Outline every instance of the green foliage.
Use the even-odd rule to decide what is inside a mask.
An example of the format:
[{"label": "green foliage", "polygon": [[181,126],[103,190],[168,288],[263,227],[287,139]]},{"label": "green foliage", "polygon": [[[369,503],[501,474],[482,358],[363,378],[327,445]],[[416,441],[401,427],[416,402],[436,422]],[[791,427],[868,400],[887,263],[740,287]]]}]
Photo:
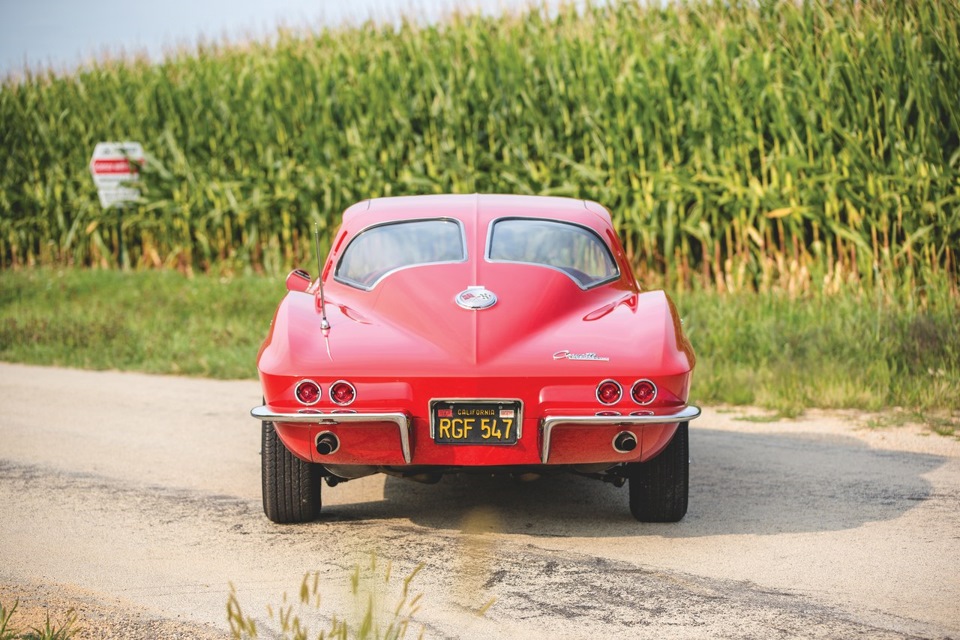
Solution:
[{"label": "green foliage", "polygon": [[[836,2],[694,2],[663,5],[622,1],[586,8],[534,9],[513,17],[455,16],[440,25],[366,25],[311,34],[280,31],[273,43],[209,44],[155,66],[139,60],[103,61],[67,77],[44,72],[3,82],[0,103],[0,264],[117,265],[121,235],[136,265],[276,272],[305,260],[313,222],[328,231],[347,204],[371,196],[443,192],[509,192],[565,195],[595,199],[610,208],[641,273],[665,274],[669,287],[698,283],[725,291],[779,287],[798,291],[839,289],[854,281],[922,296],[925,283],[944,277],[956,289],[960,215],[960,4],[955,0]],[[122,213],[101,211],[86,166],[97,140],[141,140],[150,154],[141,204]]]},{"label": "green foliage", "polygon": [[17,608],[19,602],[17,601],[9,610],[4,607],[2,603],[0,603],[0,640],[12,640],[16,638],[17,633],[10,624],[10,620]]},{"label": "green foliage", "polygon": [[61,625],[52,624],[48,615],[46,619],[44,626],[40,628],[35,627],[25,632],[13,628],[10,621],[19,604],[19,600],[8,610],[0,602],[0,640],[70,640],[75,634],[76,615],[72,610],[68,612],[66,622]]},{"label": "green foliage", "polygon": [[943,301],[939,305],[916,308],[891,302],[854,288],[843,293],[792,298],[782,292],[724,295],[706,291],[690,292],[679,296],[676,304],[685,318],[685,328],[699,356],[692,389],[695,402],[758,405],[792,417],[807,408],[858,408],[875,411],[900,406],[931,413],[960,410],[960,331],[956,322],[960,308],[946,296],[931,293],[931,298]]},{"label": "green foliage", "polygon": [[[334,613],[321,613],[320,572],[306,573],[299,588],[297,602],[290,602],[284,592],[280,606],[267,606],[267,620],[260,620],[244,614],[233,584],[227,603],[227,619],[233,637],[237,639],[268,637],[286,640],[306,640],[311,637],[320,640],[399,640],[407,637],[414,616],[420,608],[421,594],[411,593],[411,582],[424,566],[420,564],[401,580],[398,594],[391,582],[392,564],[378,564],[376,556],[372,554],[369,564],[355,566],[350,576],[350,590],[353,600],[352,615],[338,616]],[[388,606],[386,597],[395,597],[394,605]],[[311,632],[311,623],[322,628]],[[419,637],[424,637],[422,628]]]},{"label": "green foliage", "polygon": [[282,280],[244,276],[190,278],[172,271],[129,272],[86,270],[55,271],[42,269],[18,272],[0,272],[0,356],[2,360],[97,369],[121,368],[154,373],[193,375],[220,378],[253,378],[257,351],[266,334],[277,303],[286,292]]},{"label": "green foliage", "polygon": [[76,619],[75,615],[71,613],[66,623],[61,626],[51,623],[48,616],[42,628],[33,627],[29,632],[22,635],[22,640],[70,640],[75,633],[74,625]]},{"label": "green foliage", "polygon": [[867,420],[865,426],[871,429],[884,429],[890,427],[899,427],[909,423],[924,424],[932,432],[945,437],[952,437],[960,439],[960,410],[949,413],[938,411],[934,414],[922,412],[895,409],[878,415]]},{"label": "green foliage", "polygon": [[[960,306],[941,284],[941,291],[929,290],[927,304],[915,307],[852,287],[837,294],[813,293],[797,298],[782,291],[724,294],[711,290],[686,290],[674,298],[698,357],[692,389],[692,402],[758,405],[791,416],[809,407],[879,410],[899,406],[923,412],[932,420],[937,411],[960,411]],[[110,368],[222,378],[253,378],[255,358],[277,303],[286,292],[281,279],[253,276],[221,277],[206,274],[189,277],[170,271],[123,272],[98,270],[36,270],[0,272],[0,360],[101,369]]]}]

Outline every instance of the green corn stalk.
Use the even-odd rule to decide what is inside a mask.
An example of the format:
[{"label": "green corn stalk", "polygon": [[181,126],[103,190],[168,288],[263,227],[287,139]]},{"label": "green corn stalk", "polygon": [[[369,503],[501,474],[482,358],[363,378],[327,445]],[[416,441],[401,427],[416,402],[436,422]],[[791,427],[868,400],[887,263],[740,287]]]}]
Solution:
[{"label": "green corn stalk", "polygon": [[[42,69],[3,80],[0,102],[0,269],[37,264],[119,266],[120,232],[135,267],[275,272],[311,261],[310,228],[318,223],[328,243],[343,208],[370,196],[452,192],[511,192],[591,198],[609,206],[639,273],[653,283],[726,289],[812,288],[832,279],[896,288],[907,295],[939,280],[957,294],[960,227],[960,3],[954,0],[841,3],[732,3],[701,0],[661,7],[626,1],[582,8],[536,9],[506,16],[456,15],[438,24],[362,25],[311,32],[279,31],[271,42],[210,42],[154,65],[137,59],[103,59],[66,76]],[[126,211],[118,232],[116,212],[100,210],[86,164],[96,141],[139,139],[151,155],[142,177],[142,200]]]}]

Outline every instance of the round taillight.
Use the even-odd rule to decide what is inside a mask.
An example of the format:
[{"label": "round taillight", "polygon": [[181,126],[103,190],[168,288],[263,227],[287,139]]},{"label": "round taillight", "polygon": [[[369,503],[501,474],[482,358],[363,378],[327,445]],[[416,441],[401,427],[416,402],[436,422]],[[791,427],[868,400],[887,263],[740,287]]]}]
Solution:
[{"label": "round taillight", "polygon": [[639,405],[647,405],[653,402],[657,395],[657,386],[651,381],[646,379],[642,379],[634,383],[631,392],[632,399]]},{"label": "round taillight", "polygon": [[596,395],[599,402],[606,405],[611,405],[615,404],[621,399],[622,391],[620,384],[613,380],[607,379],[598,384]]},{"label": "round taillight", "polygon": [[354,386],[348,382],[341,380],[332,384],[330,388],[330,399],[336,404],[343,406],[351,404],[356,399],[356,390]]},{"label": "round taillight", "polygon": [[314,405],[321,399],[321,388],[317,383],[311,380],[302,380],[297,385],[295,389],[295,394],[298,401],[305,405]]}]

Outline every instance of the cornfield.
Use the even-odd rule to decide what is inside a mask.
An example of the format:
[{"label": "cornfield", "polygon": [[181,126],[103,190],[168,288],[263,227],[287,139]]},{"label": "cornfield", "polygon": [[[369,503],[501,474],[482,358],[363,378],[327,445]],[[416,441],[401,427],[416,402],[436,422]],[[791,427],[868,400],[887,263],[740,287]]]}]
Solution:
[{"label": "cornfield", "polygon": [[[102,60],[66,76],[48,71],[4,79],[0,101],[0,269],[39,264],[275,271],[309,262],[314,223],[328,239],[346,205],[371,196],[450,192],[505,192],[562,195],[594,199],[610,208],[640,275],[676,286],[707,286],[721,291],[782,288],[797,292],[856,284],[915,291],[938,281],[957,294],[960,252],[960,4],[955,0],[867,2],[695,2],[664,5],[624,2],[584,8],[536,9],[508,16],[453,15],[439,24],[370,24],[317,31],[280,31],[270,42],[208,43],[155,64],[136,59]],[[95,143],[105,140],[140,140],[148,153],[138,203],[123,210],[101,211],[87,165]]]}]

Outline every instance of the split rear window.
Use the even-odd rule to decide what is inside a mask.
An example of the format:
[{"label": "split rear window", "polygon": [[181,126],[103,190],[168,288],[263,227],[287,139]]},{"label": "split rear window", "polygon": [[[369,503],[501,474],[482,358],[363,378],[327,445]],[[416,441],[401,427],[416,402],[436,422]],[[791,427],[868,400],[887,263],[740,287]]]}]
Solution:
[{"label": "split rear window", "polygon": [[619,270],[607,245],[593,230],[574,224],[550,220],[527,218],[505,218],[493,222],[488,241],[487,257],[490,261],[532,264],[557,269],[570,277],[582,288],[586,289],[619,278]]},{"label": "split rear window", "polygon": [[348,244],[336,268],[335,279],[363,289],[371,289],[385,276],[400,269],[419,265],[455,262],[463,262],[466,258],[464,235],[459,222],[449,219],[431,219],[389,223],[371,227],[361,232]]},{"label": "split rear window", "polygon": [[[517,217],[496,219],[489,228],[486,256],[487,261],[537,265],[557,270],[568,276],[584,290],[616,279],[620,276],[618,267],[607,245],[594,230],[577,224],[546,219]],[[464,232],[458,219],[438,218],[383,223],[363,230],[348,243],[337,265],[334,275],[338,281],[366,290],[372,289],[386,276],[399,270],[421,265],[464,262],[467,258]]]}]

